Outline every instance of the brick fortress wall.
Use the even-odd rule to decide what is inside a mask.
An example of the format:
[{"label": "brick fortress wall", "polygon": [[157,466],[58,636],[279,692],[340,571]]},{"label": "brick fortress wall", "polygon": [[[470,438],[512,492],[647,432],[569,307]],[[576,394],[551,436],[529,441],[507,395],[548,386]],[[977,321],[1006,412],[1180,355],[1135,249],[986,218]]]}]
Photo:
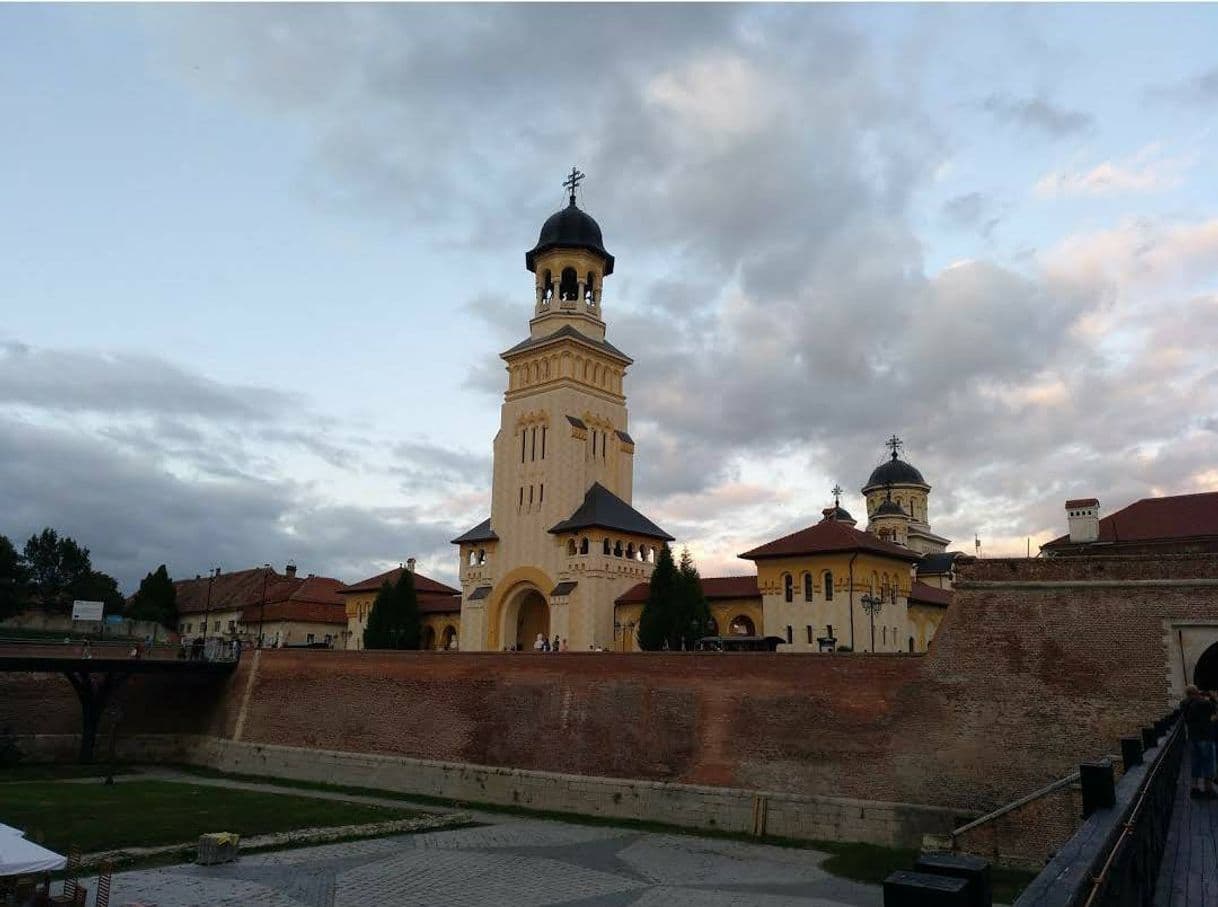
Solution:
[{"label": "brick fortress wall", "polygon": [[[990,560],[964,565],[958,591],[928,656],[689,654],[378,653],[275,650],[244,658],[235,676],[211,690],[154,690],[150,681],[138,706],[128,706],[132,730],[201,733],[258,744],[376,754],[540,771],[947,806],[964,811],[985,811],[1067,775],[1079,762],[1115,751],[1117,739],[1163,713],[1167,702],[1164,620],[1218,618],[1214,587],[1161,584],[1168,581],[1218,578],[1218,556],[1155,559]],[[51,727],[68,734],[74,727],[76,703],[64,679],[22,680],[0,675],[0,727],[12,723],[20,733]]]}]

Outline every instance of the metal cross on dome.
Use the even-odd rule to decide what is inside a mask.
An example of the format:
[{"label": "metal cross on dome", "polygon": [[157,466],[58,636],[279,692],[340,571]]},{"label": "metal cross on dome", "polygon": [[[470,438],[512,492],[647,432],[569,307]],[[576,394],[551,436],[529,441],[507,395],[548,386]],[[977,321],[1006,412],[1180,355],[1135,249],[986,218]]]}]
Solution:
[{"label": "metal cross on dome", "polygon": [[577,167],[573,166],[572,170],[563,183],[564,188],[569,190],[571,203],[574,203],[577,189],[579,184],[587,175],[579,171]]},{"label": "metal cross on dome", "polygon": [[840,506],[840,496],[844,490],[840,486],[840,484],[836,484],[831,491],[835,497],[835,507]]},{"label": "metal cross on dome", "polygon": [[892,437],[885,442],[885,446],[889,448],[892,452],[892,459],[897,459],[899,451],[903,448],[903,441],[893,433]]}]

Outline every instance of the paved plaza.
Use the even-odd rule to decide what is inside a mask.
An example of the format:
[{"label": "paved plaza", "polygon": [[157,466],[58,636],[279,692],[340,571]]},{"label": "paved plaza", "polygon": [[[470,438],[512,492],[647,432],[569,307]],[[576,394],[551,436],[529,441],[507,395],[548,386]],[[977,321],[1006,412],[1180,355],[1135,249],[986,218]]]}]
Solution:
[{"label": "paved plaza", "polygon": [[817,868],[826,855],[813,851],[686,836],[650,834],[621,829],[502,817],[487,826],[330,845],[245,857],[235,863],[207,868],[190,864],[116,874],[111,904],[174,907],[361,907],[368,905],[447,905],[451,907],[511,907],[515,905],[564,905],[568,907],[727,907],[731,905],[831,907],[881,905],[881,888],[836,878]]}]

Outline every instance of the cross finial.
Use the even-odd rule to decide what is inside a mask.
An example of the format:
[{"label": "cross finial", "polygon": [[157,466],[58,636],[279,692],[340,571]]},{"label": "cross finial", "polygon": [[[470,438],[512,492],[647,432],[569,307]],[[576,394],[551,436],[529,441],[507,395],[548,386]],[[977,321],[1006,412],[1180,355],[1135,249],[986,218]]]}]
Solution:
[{"label": "cross finial", "polygon": [[585,178],[585,174],[579,171],[577,167],[573,166],[571,172],[563,182],[563,187],[569,190],[571,204],[574,205],[576,196],[576,191],[580,182]]},{"label": "cross finial", "polygon": [[835,508],[840,507],[840,496],[843,492],[843,490],[840,486],[840,484],[836,484],[830,492],[834,494],[835,500]]},{"label": "cross finial", "polygon": [[898,459],[898,453],[903,447],[903,441],[894,434],[884,443],[886,447],[890,448],[892,452],[891,456],[893,460]]}]

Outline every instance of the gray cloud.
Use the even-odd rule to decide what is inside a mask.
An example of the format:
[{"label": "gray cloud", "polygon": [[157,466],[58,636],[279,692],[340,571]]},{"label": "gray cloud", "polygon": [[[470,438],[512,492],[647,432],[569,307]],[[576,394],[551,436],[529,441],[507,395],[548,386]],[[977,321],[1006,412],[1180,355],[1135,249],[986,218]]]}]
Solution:
[{"label": "gray cloud", "polygon": [[993,93],[978,102],[978,106],[1000,122],[1039,131],[1053,138],[1060,138],[1084,132],[1090,129],[1094,121],[1092,116],[1081,111],[1069,110],[1055,105],[1043,97],[1020,98],[1001,93]]},{"label": "gray cloud", "polygon": [[1191,78],[1173,84],[1154,86],[1146,90],[1146,99],[1153,103],[1170,103],[1205,107],[1218,103],[1218,65]]},{"label": "gray cloud", "polygon": [[0,405],[11,404],[73,412],[87,411],[113,413],[187,413],[242,422],[268,417],[278,409],[298,403],[298,395],[262,388],[226,386],[187,372],[165,360],[139,353],[106,353],[88,350],[43,350],[16,341],[0,342]]}]

